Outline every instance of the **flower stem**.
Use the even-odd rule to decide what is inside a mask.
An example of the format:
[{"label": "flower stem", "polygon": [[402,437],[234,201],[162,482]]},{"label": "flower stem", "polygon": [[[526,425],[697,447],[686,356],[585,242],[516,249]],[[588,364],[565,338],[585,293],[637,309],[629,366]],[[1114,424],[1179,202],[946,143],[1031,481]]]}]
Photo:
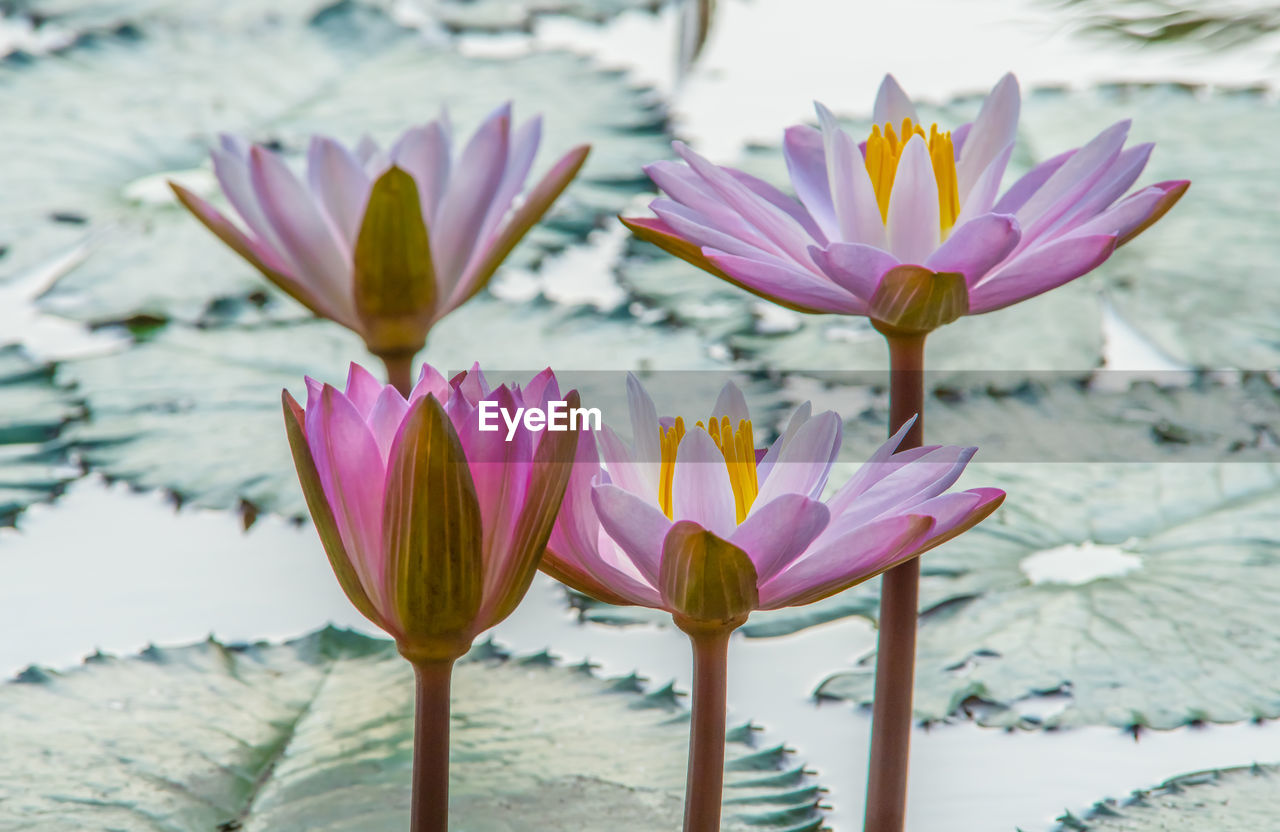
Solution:
[{"label": "flower stem", "polygon": [[403,396],[408,397],[413,387],[413,353],[387,353],[378,355],[386,368],[387,383],[395,387]]},{"label": "flower stem", "polygon": [[411,821],[410,832],[448,832],[450,694],[453,660],[434,660],[415,663],[416,687],[416,702]]},{"label": "flower stem", "polygon": [[690,628],[686,629],[692,645],[694,675],[690,743],[686,793],[684,832],[719,832],[723,789],[726,733],[727,663],[729,639],[734,627]]},{"label": "flower stem", "polygon": [[[884,573],[882,583],[868,786],[864,827],[869,832],[902,832],[905,826],[909,750],[911,729],[919,583],[919,560],[914,558]],[[924,369],[925,334],[886,334],[890,355],[890,435],[914,415],[917,419],[898,449],[918,448],[923,441]]]}]

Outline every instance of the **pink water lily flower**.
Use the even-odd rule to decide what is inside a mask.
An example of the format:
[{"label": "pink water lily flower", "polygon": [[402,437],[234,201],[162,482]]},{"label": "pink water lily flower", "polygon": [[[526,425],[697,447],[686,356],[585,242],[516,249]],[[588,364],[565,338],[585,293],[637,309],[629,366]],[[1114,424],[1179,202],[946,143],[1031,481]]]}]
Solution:
[{"label": "pink water lily flower", "polygon": [[914,105],[891,76],[885,76],[874,106],[874,129],[861,143],[842,128],[826,107],[816,104],[820,127],[796,126],[786,130],[783,150],[796,199],[750,174],[713,164],[678,142],[674,148],[684,162],[656,162],[645,169],[666,195],[650,203],[656,217],[624,220],[638,236],[756,294],[803,312],[865,315],[893,330],[927,331],[963,315],[993,311],[1057,287],[1092,270],[1166,213],[1188,188],[1188,181],[1165,181],[1130,191],[1144,168],[1154,145],[1125,146],[1129,121],[1113,124],[1086,144],[1043,161],[1002,192],[1005,173],[1013,151],[1020,109],[1020,91],[1014,75],[1005,75],[986,98],[975,120],[950,132],[922,125]]},{"label": "pink water lily flower", "polygon": [[628,377],[633,443],[626,444],[606,425],[598,435],[599,448],[585,437],[578,447],[577,463],[542,569],[577,590],[611,603],[640,605],[668,610],[686,624],[741,624],[751,611],[810,603],[862,582],[970,528],[996,509],[1005,496],[1001,490],[984,488],[948,493],[977,449],[951,446],[931,446],[894,453],[910,424],[885,443],[850,480],[826,498],[822,497],[842,440],[841,419],[832,411],[814,415],[807,403],[794,414],[782,435],[766,449],[755,449],[750,417],[741,391],[726,384],[707,421],[688,428],[682,419],[659,419],[652,400],[635,377]]},{"label": "pink water lily flower", "polygon": [[320,316],[339,322],[362,335],[375,355],[399,357],[419,351],[431,326],[482,289],[506,256],[543,215],[580,169],[590,148],[584,145],[567,152],[528,192],[524,189],[541,139],[541,119],[537,116],[516,128],[509,103],[489,115],[462,149],[456,152],[448,116],[406,131],[386,151],[366,137],[353,151],[324,135],[311,138],[305,178],[300,179],[274,150],[226,135],[212,152],[215,173],[226,198],[239,216],[238,224],[181,185],[171,184],[178,197],[210,230],[278,286]]},{"label": "pink water lily flower", "polygon": [[577,402],[576,391],[562,397],[550,369],[536,376],[525,386],[490,388],[478,367],[449,381],[427,364],[408,398],[352,363],[345,391],[308,378],[305,410],[284,392],[285,422],[297,469],[312,517],[343,590],[362,614],[395,638],[407,657],[457,657],[468,649],[474,636],[508,617],[528,589],[556,517],[570,473],[578,435],[576,430],[531,432],[522,421],[513,430],[481,431],[478,409],[486,401],[511,414],[524,407],[546,408],[549,401]]}]

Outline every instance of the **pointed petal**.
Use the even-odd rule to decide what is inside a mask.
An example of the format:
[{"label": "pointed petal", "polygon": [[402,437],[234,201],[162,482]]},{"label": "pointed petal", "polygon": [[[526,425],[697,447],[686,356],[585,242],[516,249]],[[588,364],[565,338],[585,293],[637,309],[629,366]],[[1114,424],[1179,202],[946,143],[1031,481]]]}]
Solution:
[{"label": "pointed petal", "polygon": [[1015,217],[1011,215],[986,214],[956,228],[948,238],[926,261],[926,267],[935,271],[964,274],[967,285],[971,287],[989,271],[1003,261],[1016,247],[1021,235],[1021,230]]},{"label": "pointed petal", "polygon": [[933,525],[933,519],[919,514],[889,518],[861,527],[808,552],[760,588],[760,608],[769,609],[806,604],[820,600],[864,581],[915,555],[918,547],[927,537]]},{"label": "pointed petal", "polygon": [[322,136],[314,136],[309,145],[307,171],[309,186],[321,206],[335,238],[341,242],[348,253],[354,247],[371,186],[370,179],[357,159],[333,139]]},{"label": "pointed petal", "polygon": [[904,264],[923,264],[940,243],[940,226],[937,184],[925,140],[917,135],[909,140],[899,161],[890,199],[887,227],[888,250]]},{"label": "pointed petal", "polygon": [[783,153],[793,188],[801,201],[828,240],[839,238],[839,228],[829,184],[823,137],[821,132],[807,125],[798,125],[787,129],[784,135]]},{"label": "pointed petal", "polygon": [[727,538],[736,526],[736,512],[733,493],[724,456],[704,429],[694,427],[684,436],[677,452],[672,488],[672,513],[675,521],[690,520],[702,527]]},{"label": "pointed petal", "polygon": [[839,125],[833,114],[823,105],[815,103],[822,128],[828,171],[830,191],[833,197],[841,242],[862,243],[882,248],[886,247],[886,230],[864,160],[851,138]]},{"label": "pointed petal", "polygon": [[345,390],[345,394],[363,418],[367,419],[379,396],[383,391],[384,385],[366,369],[355,362],[350,362]]},{"label": "pointed petal", "polygon": [[992,207],[996,201],[1002,181],[1015,146],[1010,142],[991,162],[978,178],[963,201],[961,210],[955,221],[955,227],[959,227],[972,220],[987,213],[992,213]]},{"label": "pointed petal", "polygon": [[723,417],[728,417],[731,425],[736,428],[740,421],[749,420],[750,416],[748,406],[742,391],[731,381],[725,384],[719,394],[712,410],[712,417],[716,419]]},{"label": "pointed petal", "polygon": [[303,411],[286,389],[282,395],[287,436],[306,502],[327,557],[342,590],[359,612],[380,628],[387,630],[389,624],[375,606],[364,587],[359,573],[346,550],[331,507],[325,494],[305,433]]},{"label": "pointed petal", "polygon": [[373,604],[390,621],[394,617],[385,597],[383,537],[384,468],[381,455],[371,432],[361,415],[345,396],[330,385],[325,385],[320,389],[317,403],[306,410],[304,425],[308,442],[327,501],[331,508],[347,554]]},{"label": "pointed petal", "polygon": [[275,154],[255,146],[250,152],[250,178],[261,209],[288,255],[298,266],[297,279],[307,285],[309,290],[320,299],[336,320],[350,326],[354,323],[354,303],[351,287],[350,263],[338,246],[336,239],[318,210],[309,193],[288,168]]},{"label": "pointed petal", "polygon": [[317,315],[328,317],[334,317],[323,301],[286,271],[290,266],[284,263],[278,253],[271,250],[264,243],[250,239],[226,217],[210,204],[178,184],[170,182],[170,186],[179,201],[207,228],[235,252],[247,261],[275,285]]},{"label": "pointed petal", "polygon": [[661,599],[655,588],[646,583],[634,565],[624,555],[621,562],[617,561],[617,546],[607,536],[601,541],[602,530],[592,499],[593,484],[603,473],[595,442],[589,434],[579,437],[574,465],[556,522],[540,565],[541,570],[570,587],[607,603],[661,606]]},{"label": "pointed petal", "polygon": [[811,240],[802,227],[789,215],[753,192],[724,169],[713,164],[690,149],[683,142],[673,142],[673,149],[725,202],[755,229],[756,235],[772,243],[779,253],[803,265],[809,262],[806,249]]},{"label": "pointed petal", "polygon": [[504,176],[509,147],[510,121],[509,108],[504,106],[494,113],[481,125],[468,143],[451,175],[450,181],[437,212],[437,219],[431,231],[432,253],[441,296],[449,299],[463,277],[463,272],[473,253],[485,218]]},{"label": "pointed petal", "polygon": [[501,264],[525,235],[547,212],[577,174],[585,162],[590,150],[590,145],[583,145],[573,149],[558,161],[530,192],[526,194],[520,206],[501,228],[497,235],[488,245],[485,257],[469,269],[457,292],[450,299],[451,306],[455,306],[481,291]]},{"label": "pointed petal", "polygon": [[1069,158],[1027,201],[1016,213],[1024,230],[1024,247],[1072,207],[1106,173],[1120,153],[1130,125],[1126,119],[1103,131]]},{"label": "pointed petal", "polygon": [[797,431],[793,439],[783,446],[776,461],[769,470],[766,478],[759,483],[759,491],[755,505],[760,506],[767,504],[786,494],[798,494],[817,499],[821,494],[842,441],[842,425],[839,416],[831,411],[825,411],[804,423]]},{"label": "pointed petal", "polygon": [[592,489],[592,501],[602,528],[623,550],[647,581],[654,587],[659,587],[659,569],[663,541],[673,523],[654,503],[644,500],[612,484],[599,484]]},{"label": "pointed petal", "polygon": [[991,488],[981,488],[941,495],[919,505],[920,512],[934,517],[935,524],[928,538],[920,547],[920,553],[929,550],[955,537],[976,525],[995,511],[1002,503],[1006,495],[1003,490]]},{"label": "pointed petal", "polygon": [[896,257],[878,248],[860,243],[833,243],[824,250],[811,248],[811,255],[818,266],[830,279],[844,289],[865,302],[873,296],[883,275],[900,264]]},{"label": "pointed petal", "polygon": [[443,125],[437,121],[423,126],[412,128],[404,133],[392,149],[390,154],[392,163],[406,170],[414,178],[420,198],[422,214],[429,229],[434,225],[440,201],[448,185],[451,168],[451,150],[448,136]]},{"label": "pointed petal", "polygon": [[[571,474],[580,436],[579,430],[547,430],[542,433],[533,456],[532,472],[524,503],[520,510],[508,551],[495,553],[500,557],[489,565],[485,578],[484,599],[479,617],[481,629],[486,629],[506,619],[515,609],[527,592],[549,539]],[[570,391],[566,398],[569,409],[579,407],[581,403],[577,391]]]},{"label": "pointed petal", "polygon": [[1015,140],[1020,110],[1020,91],[1016,77],[1009,73],[998,82],[984,101],[967,137],[957,163],[956,173],[961,203],[965,202],[978,179],[996,157]]},{"label": "pointed petal", "polygon": [[761,582],[767,581],[801,555],[826,527],[830,519],[830,514],[826,506],[815,500],[799,494],[786,494],[754,510],[729,538],[729,542],[747,552],[751,558]]},{"label": "pointed petal", "polygon": [[1190,181],[1185,180],[1161,182],[1154,186],[1163,192],[1163,196],[1152,211],[1141,223],[1124,233],[1117,242],[1117,247],[1125,244],[1140,234],[1160,219],[1179,201],[1190,185]]},{"label": "pointed petal", "polygon": [[795,310],[814,313],[832,313],[859,314],[865,309],[858,298],[825,277],[796,267],[781,265],[775,260],[769,261],[739,256],[709,248],[705,250],[705,257],[737,285],[755,294]]},{"label": "pointed petal", "polygon": [[784,212],[803,228],[804,232],[820,243],[826,243],[826,234],[801,203],[787,195],[771,184],[746,172],[730,168],[727,172],[752,192]]},{"label": "pointed petal", "polygon": [[1078,149],[1072,149],[1051,158],[1036,165],[1019,179],[1004,193],[990,210],[995,213],[1008,214],[1018,212],[1035,193],[1076,153]]},{"label": "pointed petal", "polygon": [[915,106],[892,74],[886,74],[878,90],[873,111],[873,123],[880,125],[888,123],[899,126],[905,117],[916,123],[920,121]]},{"label": "pointed petal", "polygon": [[974,287],[970,295],[970,307],[973,314],[995,310],[1042,293],[1072,280],[1094,269],[1108,258],[1115,249],[1115,236],[1103,234],[1081,237],[1072,237],[1053,242],[1018,257],[991,274]]}]

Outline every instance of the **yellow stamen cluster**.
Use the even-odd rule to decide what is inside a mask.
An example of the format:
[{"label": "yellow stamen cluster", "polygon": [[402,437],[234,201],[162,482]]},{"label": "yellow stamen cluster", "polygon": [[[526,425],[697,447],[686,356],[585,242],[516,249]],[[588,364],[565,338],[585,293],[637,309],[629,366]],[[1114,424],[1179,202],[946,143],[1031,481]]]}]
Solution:
[{"label": "yellow stamen cluster", "polygon": [[[758,485],[753,430],[750,420],[740,420],[736,428],[732,427],[728,417],[710,419],[708,425],[698,421],[697,426],[707,431],[724,458],[734,496],[737,522],[742,523],[758,494]],[[660,428],[660,444],[661,458],[659,488],[660,507],[668,517],[673,519],[673,507],[672,490],[677,452],[686,431],[683,419],[677,418],[671,428]]]},{"label": "yellow stamen cluster", "polygon": [[891,123],[874,126],[866,144],[865,164],[873,186],[883,221],[887,222],[890,199],[899,161],[907,143],[914,134],[926,140],[938,189],[941,233],[945,236],[954,224],[960,210],[955,164],[955,153],[950,131],[940,133],[936,124],[932,125],[928,134],[909,118],[904,118],[898,132]]}]

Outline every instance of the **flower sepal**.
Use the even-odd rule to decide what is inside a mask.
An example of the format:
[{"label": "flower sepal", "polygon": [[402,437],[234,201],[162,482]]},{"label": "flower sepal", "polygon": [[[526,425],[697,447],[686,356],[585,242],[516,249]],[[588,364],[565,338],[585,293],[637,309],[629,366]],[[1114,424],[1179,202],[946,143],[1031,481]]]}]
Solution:
[{"label": "flower sepal", "polygon": [[412,176],[400,167],[392,166],[373,183],[353,253],[354,299],[356,311],[362,325],[362,333],[371,352],[381,357],[412,356],[423,348],[432,323],[436,304],[436,282],[427,227],[423,219],[418,188]]},{"label": "flower sepal", "polygon": [[921,266],[901,265],[891,269],[884,275],[870,300],[868,316],[877,330],[888,336],[909,336],[926,334],[967,314],[969,310],[969,297],[964,275],[950,272],[935,272]]},{"label": "flower sepal", "polygon": [[687,633],[709,629],[714,630],[735,629],[746,621],[751,611],[759,607],[758,576],[753,563],[745,551],[690,521],[681,521],[673,525],[664,540],[659,579],[663,600],[672,610],[676,624]]}]

